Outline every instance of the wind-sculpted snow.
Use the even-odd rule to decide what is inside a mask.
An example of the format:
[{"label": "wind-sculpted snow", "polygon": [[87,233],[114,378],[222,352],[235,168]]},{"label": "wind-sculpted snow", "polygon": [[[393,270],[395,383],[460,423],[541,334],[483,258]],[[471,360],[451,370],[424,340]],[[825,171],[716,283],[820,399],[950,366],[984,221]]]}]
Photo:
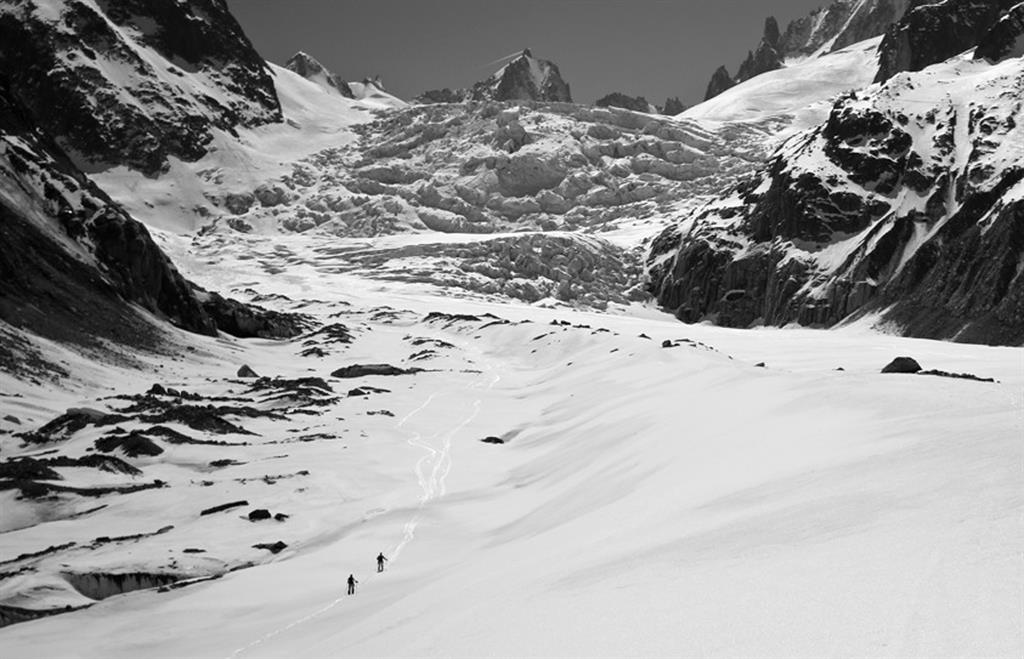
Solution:
[{"label": "wind-sculpted snow", "polygon": [[[817,656],[837,648],[853,654],[1019,656],[1019,590],[1011,586],[1019,564],[1019,350],[902,339],[866,331],[732,331],[710,326],[687,327],[652,311],[621,315],[447,297],[409,284],[320,272],[297,263],[285,276],[256,278],[247,262],[222,259],[219,271],[190,260],[188,276],[260,282],[261,300],[280,311],[309,313],[325,325],[291,342],[187,336],[187,349],[134,370],[69,358],[68,367],[111,385],[74,391],[0,377],[6,418],[0,418],[0,538],[0,625],[0,643],[11,656],[476,656],[689,656],[723,646],[745,655]],[[912,356],[922,369],[972,373],[997,382],[879,372],[898,356]],[[344,595],[349,573],[359,580],[355,596]],[[372,559],[381,552],[390,560],[381,574]],[[236,376],[243,363],[263,377]]]}]

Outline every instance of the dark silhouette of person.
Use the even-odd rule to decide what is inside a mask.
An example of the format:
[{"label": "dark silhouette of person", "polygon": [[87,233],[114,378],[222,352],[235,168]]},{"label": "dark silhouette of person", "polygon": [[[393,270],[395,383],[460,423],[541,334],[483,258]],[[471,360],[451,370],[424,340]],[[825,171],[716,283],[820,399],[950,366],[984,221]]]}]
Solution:
[{"label": "dark silhouette of person", "polygon": [[355,592],[355,586],[358,582],[351,573],[347,580],[348,588],[348,595],[353,595]]},{"label": "dark silhouette of person", "polygon": [[384,553],[380,553],[377,557],[377,572],[384,572],[384,562],[388,560],[383,554]]}]

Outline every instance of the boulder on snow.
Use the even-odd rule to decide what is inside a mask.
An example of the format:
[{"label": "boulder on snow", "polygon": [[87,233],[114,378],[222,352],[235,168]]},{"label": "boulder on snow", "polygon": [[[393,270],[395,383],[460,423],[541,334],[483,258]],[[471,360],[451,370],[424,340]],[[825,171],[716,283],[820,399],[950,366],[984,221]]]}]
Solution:
[{"label": "boulder on snow", "polygon": [[392,376],[414,374],[422,371],[423,369],[416,368],[406,369],[387,364],[357,364],[341,368],[331,373],[332,377],[343,378],[354,378],[369,375]]},{"label": "boulder on snow", "polygon": [[909,357],[897,357],[882,369],[881,373],[917,373],[923,369],[917,361]]},{"label": "boulder on snow", "polygon": [[248,515],[249,521],[258,521],[262,520],[271,519],[272,515],[267,509],[253,509]]},{"label": "boulder on snow", "polygon": [[239,215],[247,213],[255,203],[256,199],[254,195],[245,191],[244,193],[230,193],[224,196],[224,205],[232,214]]},{"label": "boulder on snow", "polygon": [[494,436],[490,436],[480,440],[481,442],[491,444],[496,444],[500,445],[505,443],[505,440],[499,437]]},{"label": "boulder on snow", "polygon": [[282,551],[287,548],[287,544],[280,540],[274,543],[260,543],[252,546],[254,548],[261,549],[265,549],[269,551],[274,554],[276,554]]},{"label": "boulder on snow", "polygon": [[128,435],[108,436],[97,439],[94,444],[97,449],[103,452],[108,453],[120,448],[128,457],[151,456],[156,456],[163,453],[164,449],[151,439],[140,433],[134,432]]},{"label": "boulder on snow", "polygon": [[257,378],[259,377],[257,373],[247,365],[242,365],[239,369],[237,373],[237,377],[244,378]]}]

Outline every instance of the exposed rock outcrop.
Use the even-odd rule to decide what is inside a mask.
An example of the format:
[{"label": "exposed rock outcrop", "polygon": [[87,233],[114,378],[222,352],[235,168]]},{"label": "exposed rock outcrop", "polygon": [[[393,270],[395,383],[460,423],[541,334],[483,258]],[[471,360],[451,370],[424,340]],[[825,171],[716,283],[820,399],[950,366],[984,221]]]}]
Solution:
[{"label": "exposed rock outcrop", "polygon": [[654,109],[643,96],[631,97],[618,92],[614,92],[597,100],[594,104],[598,107],[616,107],[638,112],[651,113]]},{"label": "exposed rock outcrop", "polygon": [[263,308],[257,305],[245,304],[230,298],[225,298],[216,293],[207,292],[197,288],[197,292],[202,302],[203,308],[215,323],[218,329],[234,336],[242,338],[250,338],[255,337],[276,339],[291,338],[309,330],[311,323],[309,319],[297,314],[277,312]]},{"label": "exposed rock outcrop", "polygon": [[914,72],[947,59],[979,44],[982,39],[1019,0],[942,0],[938,2],[915,3],[898,22],[889,28],[879,48],[879,69],[875,82],[884,82],[900,72]]},{"label": "exposed rock outcrop", "polygon": [[464,89],[454,90],[447,88],[433,90],[429,90],[423,93],[414,100],[418,103],[426,104],[447,103],[460,103],[468,100],[469,96],[468,91]]}]

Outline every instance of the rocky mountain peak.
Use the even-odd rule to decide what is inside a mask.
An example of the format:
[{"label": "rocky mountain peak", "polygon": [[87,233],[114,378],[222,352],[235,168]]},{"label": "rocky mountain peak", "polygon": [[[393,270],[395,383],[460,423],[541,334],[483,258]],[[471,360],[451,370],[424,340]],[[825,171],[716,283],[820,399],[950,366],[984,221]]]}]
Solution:
[{"label": "rocky mountain peak", "polygon": [[328,89],[348,98],[353,98],[354,94],[348,83],[332,72],[313,57],[303,51],[298,51],[285,63],[285,68]]},{"label": "rocky mountain peak", "polygon": [[548,60],[535,58],[529,48],[524,48],[520,53],[512,57],[506,64],[484,81],[479,82],[468,89],[463,88],[455,89],[446,88],[426,91],[417,97],[418,102],[427,104],[444,103],[457,103],[469,100],[480,101],[488,100],[505,101],[521,100],[547,102],[572,102],[569,85],[564,81],[556,64]]},{"label": "rocky mountain peak", "polygon": [[765,21],[763,41],[774,48],[778,47],[781,36],[780,29],[777,20],[774,16],[769,16]]},{"label": "rocky mountain peak", "polygon": [[714,73],[708,85],[704,100],[709,100],[729,89],[737,84],[724,65],[718,68]]},{"label": "rocky mountain peak", "polygon": [[486,80],[476,84],[470,91],[470,96],[475,100],[495,100],[502,101],[525,100],[551,102],[572,102],[569,85],[564,81],[556,64],[551,61],[533,57],[532,52],[527,48]]}]

